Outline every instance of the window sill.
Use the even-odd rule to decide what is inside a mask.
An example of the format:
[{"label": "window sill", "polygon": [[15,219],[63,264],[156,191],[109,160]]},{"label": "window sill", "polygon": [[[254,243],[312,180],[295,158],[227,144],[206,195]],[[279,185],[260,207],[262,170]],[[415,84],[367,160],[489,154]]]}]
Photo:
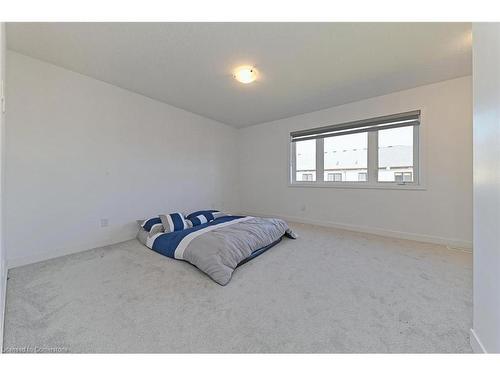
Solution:
[{"label": "window sill", "polygon": [[311,188],[325,188],[348,189],[371,189],[394,190],[418,190],[422,191],[427,190],[426,187],[420,184],[419,185],[411,184],[405,185],[401,185],[389,183],[385,184],[383,183],[377,184],[359,183],[288,183],[288,187]]}]

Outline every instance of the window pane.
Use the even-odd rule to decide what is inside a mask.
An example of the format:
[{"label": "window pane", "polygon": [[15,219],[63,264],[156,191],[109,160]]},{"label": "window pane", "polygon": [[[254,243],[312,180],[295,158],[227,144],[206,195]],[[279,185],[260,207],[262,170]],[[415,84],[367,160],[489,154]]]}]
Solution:
[{"label": "window pane", "polygon": [[300,141],[296,142],[296,181],[316,181],[316,140],[308,140],[304,141]]},{"label": "window pane", "polygon": [[368,133],[359,133],[326,138],[324,140],[324,180],[338,182],[351,182],[366,181],[366,179],[360,179],[359,175],[363,173],[367,175],[367,157],[368,137]]},{"label": "window pane", "polygon": [[382,130],[378,131],[378,181],[385,182],[413,182],[413,126]]}]

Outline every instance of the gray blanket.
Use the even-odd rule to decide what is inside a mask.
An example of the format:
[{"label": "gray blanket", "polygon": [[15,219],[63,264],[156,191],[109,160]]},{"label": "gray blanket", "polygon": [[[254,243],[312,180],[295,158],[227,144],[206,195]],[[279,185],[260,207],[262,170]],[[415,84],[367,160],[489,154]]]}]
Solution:
[{"label": "gray blanket", "polygon": [[175,254],[175,258],[185,260],[194,265],[218,283],[224,286],[228,283],[236,266],[242,261],[251,255],[254,251],[269,245],[276,241],[286,234],[292,238],[296,237],[284,220],[269,218],[245,217],[245,218],[205,228],[203,231],[195,232],[179,245]]}]

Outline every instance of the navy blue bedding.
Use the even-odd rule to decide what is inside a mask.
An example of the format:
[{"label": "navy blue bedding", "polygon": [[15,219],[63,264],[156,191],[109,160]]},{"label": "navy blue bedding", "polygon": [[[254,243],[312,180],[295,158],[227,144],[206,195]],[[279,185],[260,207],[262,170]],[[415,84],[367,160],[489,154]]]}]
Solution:
[{"label": "navy blue bedding", "polygon": [[[191,233],[198,231],[207,227],[242,218],[245,216],[236,216],[232,215],[218,218],[210,222],[180,231],[171,232],[162,234],[156,237],[152,243],[151,249],[160,254],[175,259],[174,254],[177,247],[182,240],[184,238]],[[243,265],[250,260],[260,255],[277,244],[282,240],[282,236],[279,239],[272,243],[257,250],[253,251],[251,255],[239,263],[237,266]]]},{"label": "navy blue bedding", "polygon": [[212,221],[187,229],[166,233],[158,233],[146,239],[146,246],[158,253],[174,259],[187,261],[198,268],[220,285],[226,285],[230,280],[235,268],[260,255],[278,243],[284,235],[293,238],[297,237],[283,220],[274,218],[261,218],[249,216],[222,216]]},{"label": "navy blue bedding", "polygon": [[190,228],[184,230],[161,234],[157,236],[153,239],[152,244],[147,244],[151,249],[163,255],[171,258],[175,258],[174,254],[177,247],[182,240],[184,238],[191,233],[201,230],[207,227],[219,224],[238,219],[245,217],[243,216],[225,216],[216,219],[208,223],[203,224]]}]

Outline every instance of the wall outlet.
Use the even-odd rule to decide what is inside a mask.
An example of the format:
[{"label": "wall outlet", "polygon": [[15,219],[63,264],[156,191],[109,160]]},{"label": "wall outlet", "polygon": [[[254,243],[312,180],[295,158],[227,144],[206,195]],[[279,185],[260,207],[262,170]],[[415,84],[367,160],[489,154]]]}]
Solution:
[{"label": "wall outlet", "polygon": [[100,220],[100,225],[103,229],[103,227],[108,227],[109,224],[109,220],[106,218],[104,218]]}]

